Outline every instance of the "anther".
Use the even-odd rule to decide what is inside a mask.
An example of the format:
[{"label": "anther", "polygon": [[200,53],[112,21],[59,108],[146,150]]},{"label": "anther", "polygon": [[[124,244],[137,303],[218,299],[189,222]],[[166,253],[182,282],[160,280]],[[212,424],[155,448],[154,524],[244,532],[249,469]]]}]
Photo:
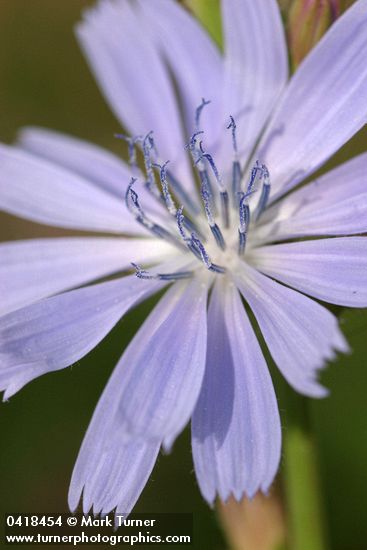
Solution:
[{"label": "anther", "polygon": [[247,193],[242,193],[241,196],[239,204],[239,211],[240,227],[240,231],[244,233],[246,232],[249,226],[250,222],[250,210],[249,206],[246,201],[248,200],[249,194]]},{"label": "anther", "polygon": [[162,165],[155,163],[151,165],[159,168],[160,172],[160,179],[162,187],[162,191],[166,206],[168,210],[171,215],[176,216],[177,209],[176,208],[169,189],[167,179],[167,172],[166,167],[170,161],[168,160]]},{"label": "anther", "polygon": [[262,167],[263,184],[261,194],[254,216],[255,220],[258,220],[265,209],[267,205],[270,193],[271,186],[270,183],[270,177],[269,172],[265,164],[263,164]]},{"label": "anther", "polygon": [[212,263],[209,256],[206,251],[205,248],[199,239],[193,234],[191,236],[191,242],[193,245],[198,251],[200,255],[202,261],[208,270],[218,273],[225,273],[226,269],[222,267]]},{"label": "anther", "polygon": [[211,231],[214,237],[217,244],[221,250],[225,250],[226,248],[226,246],[224,238],[222,233],[218,225],[216,223],[212,226],[210,226]]},{"label": "anther", "polygon": [[138,278],[142,279],[153,280],[159,280],[172,281],[190,278],[194,275],[192,271],[185,271],[170,273],[161,273],[153,274],[143,269],[137,264],[132,262],[131,265],[135,268],[136,272],[135,274]]},{"label": "anther", "polygon": [[203,134],[203,131],[197,131],[191,136],[190,140],[186,146],[190,151],[194,166],[198,171],[201,183],[201,185],[206,187],[209,194],[209,198],[212,208],[215,209],[214,198],[213,191],[209,176],[204,163],[201,156],[202,155],[201,151],[198,146],[197,136]]},{"label": "anther", "polygon": [[240,193],[241,197],[239,203],[239,245],[238,252],[241,257],[244,253],[246,244],[247,235],[247,231],[249,227],[250,221],[250,210],[249,206],[246,201],[247,201],[251,193],[247,192],[248,193]]},{"label": "anther", "polygon": [[143,154],[145,167],[147,175],[147,180],[146,184],[148,189],[155,194],[157,194],[156,182],[155,177],[151,155],[152,150],[156,155],[156,150],[153,138],[152,136],[153,132],[151,130],[144,138],[142,144]]},{"label": "anther", "polygon": [[199,155],[200,157],[200,152],[197,146],[197,136],[202,134],[205,132],[201,131],[196,131],[191,137],[189,141],[184,148],[189,149],[195,164],[198,160]]},{"label": "anther", "polygon": [[237,159],[238,149],[237,145],[236,128],[237,128],[236,125],[234,118],[230,114],[230,123],[227,127],[227,129],[231,129],[232,135],[233,151],[234,149],[235,156]]},{"label": "anther", "polygon": [[200,253],[198,252],[197,248],[193,245],[191,237],[187,235],[186,230],[192,231],[188,229],[185,216],[183,214],[183,206],[177,209],[176,220],[177,218],[177,224],[181,238],[192,253],[199,259],[201,259]]},{"label": "anther", "polygon": [[246,233],[242,233],[239,229],[239,243],[238,252],[239,256],[243,256],[245,251],[246,243],[247,238]]},{"label": "anther", "polygon": [[204,151],[202,142],[201,140],[199,146],[200,150],[200,154],[197,160],[196,159],[196,164],[197,164],[204,158],[207,160],[213,172],[218,185],[221,189],[223,188],[223,184],[220,175],[213,158],[210,154]]},{"label": "anther", "polygon": [[220,229],[216,223],[213,216],[211,206],[211,199],[209,191],[206,184],[203,181],[201,188],[201,194],[203,201],[205,211],[209,226],[218,246],[224,251],[226,247],[225,243],[224,238]]},{"label": "anther", "polygon": [[211,103],[211,101],[206,101],[203,97],[202,100],[201,104],[197,107],[195,115],[195,126],[197,131],[199,131],[200,127],[200,120],[202,112],[205,107]]},{"label": "anther", "polygon": [[184,222],[183,208],[182,206],[177,209],[176,217],[177,221],[177,225],[181,236],[184,241],[186,243],[189,239],[190,240],[187,236],[185,231]]},{"label": "anther", "polygon": [[144,212],[140,205],[139,199],[138,195],[133,188],[133,186],[136,182],[136,178],[132,178],[128,186],[125,196],[125,200],[127,208],[134,217],[138,223],[139,223],[147,229],[156,236],[163,239],[167,240],[180,248],[181,248],[181,243],[168,231],[164,228],[149,219]]},{"label": "anther", "polygon": [[263,176],[263,167],[261,166],[260,165],[258,160],[255,164],[251,171],[249,182],[247,187],[246,194],[251,193],[257,190],[258,183],[260,182]]},{"label": "anther", "polygon": [[[169,187],[167,179],[169,175],[166,167],[170,161],[166,161],[163,165],[156,163],[152,165],[160,169],[160,177],[162,188],[163,198],[168,211],[173,217],[177,217],[177,209],[174,202],[171,194],[169,190]],[[199,232],[195,224],[189,220],[186,216],[183,216],[183,225],[190,231],[195,231]]]},{"label": "anther", "polygon": [[238,193],[240,192],[241,180],[242,176],[241,171],[241,166],[238,157],[237,137],[236,132],[236,124],[233,116],[230,116],[230,123],[227,127],[227,129],[231,129],[232,137],[232,142],[234,154],[234,159],[232,165],[232,192],[233,206],[236,207],[238,206]]},{"label": "anther", "polygon": [[203,146],[201,141],[200,144],[200,156],[196,162],[197,165],[204,158],[207,160],[213,172],[218,185],[220,190],[221,208],[222,217],[225,227],[228,228],[229,226],[229,206],[228,193],[224,188],[223,183],[216,165],[212,156],[204,151]]},{"label": "anther", "polygon": [[121,139],[127,142],[128,146],[128,151],[129,163],[132,168],[135,169],[137,168],[137,161],[136,146],[137,144],[142,142],[143,139],[142,136],[137,136],[133,137],[127,136],[123,134],[115,134],[115,138]]},{"label": "anther", "polygon": [[[141,223],[145,216],[145,215],[140,205],[138,195],[133,188],[133,187],[137,180],[137,178],[132,177],[126,191],[125,198],[125,202],[128,209],[133,216]],[[147,228],[151,229],[151,225]],[[146,226],[146,223],[143,224]]]},{"label": "anther", "polygon": [[210,192],[206,181],[202,179],[201,186],[201,195],[203,202],[205,212],[208,222],[210,226],[213,226],[215,223],[212,211],[211,203],[212,197]]},{"label": "anther", "polygon": [[229,218],[229,201],[228,192],[226,191],[221,191],[220,193],[221,207],[222,217],[226,228],[229,228],[230,221]]},{"label": "anther", "polygon": [[238,199],[238,194],[240,191],[242,174],[241,173],[241,168],[240,164],[238,160],[234,160],[232,166],[232,191],[233,205],[234,207],[238,206],[237,197]]}]

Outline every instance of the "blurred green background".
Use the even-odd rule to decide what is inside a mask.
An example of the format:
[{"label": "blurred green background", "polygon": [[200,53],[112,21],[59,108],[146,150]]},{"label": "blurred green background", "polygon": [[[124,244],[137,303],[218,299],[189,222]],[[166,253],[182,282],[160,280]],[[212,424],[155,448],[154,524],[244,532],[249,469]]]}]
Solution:
[{"label": "blurred green background", "polygon": [[[31,383],[9,401],[0,406],[0,430],[2,445],[0,457],[0,515],[6,512],[67,512],[66,501],[69,479],[83,435],[99,396],[115,364],[152,304],[142,305],[123,320],[100,346],[72,368],[47,375]],[[0,103],[2,111],[0,129],[1,140],[8,142],[13,140],[19,127],[32,124],[53,128],[91,140],[119,153],[122,145],[112,135],[121,129],[100,95],[79,51],[72,30],[81,10],[90,3],[86,0],[0,0]],[[353,350],[352,355],[340,359],[325,371],[323,381],[331,390],[331,398],[311,404],[319,445],[322,477],[332,548],[338,550],[361,550],[367,547],[366,497],[367,493],[367,424],[366,405],[367,375],[367,317],[365,311],[341,312],[341,323]],[[198,491],[192,465],[188,432],[177,441],[171,456],[161,456],[136,511],[155,512],[194,511],[197,548],[219,549],[226,547],[213,513],[204,503]],[[65,231],[43,227],[5,215],[0,215],[0,240],[72,234]],[[333,161],[333,165],[363,150],[367,142],[367,132],[360,132]]]}]

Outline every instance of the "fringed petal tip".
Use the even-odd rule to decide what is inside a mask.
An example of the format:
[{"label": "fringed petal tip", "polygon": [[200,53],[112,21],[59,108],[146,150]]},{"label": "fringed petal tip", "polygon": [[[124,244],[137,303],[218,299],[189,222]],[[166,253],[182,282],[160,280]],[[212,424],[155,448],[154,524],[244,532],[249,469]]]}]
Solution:
[{"label": "fringed petal tip", "polygon": [[27,384],[36,377],[40,374],[39,369],[36,369],[34,366],[27,364],[23,365],[18,366],[19,371],[15,375],[11,372],[6,373],[2,373],[0,367],[0,392],[4,392],[3,395],[3,402],[8,402],[11,397],[12,397]]},{"label": "fringed petal tip", "polygon": [[164,441],[162,446],[162,450],[163,454],[167,455],[171,454],[173,446],[173,441]]},{"label": "fringed petal tip", "polygon": [[78,509],[80,501],[81,501],[83,489],[79,491],[76,490],[73,484],[70,484],[68,494],[68,506],[71,513],[76,513]]},{"label": "fringed petal tip", "polygon": [[350,348],[339,327],[337,318],[324,307],[300,293],[280,284],[252,268],[248,265],[242,264],[240,272],[234,278],[239,289],[253,311],[263,335],[267,346],[276,364],[289,384],[298,392],[309,397],[320,398],[327,396],[329,392],[318,383],[317,378],[320,370],[324,369],[328,362],[335,359],[337,352],[347,353]]},{"label": "fringed petal tip", "polygon": [[269,481],[271,482],[262,483],[255,487],[249,487],[249,489],[245,489],[236,491],[227,491],[223,493],[219,491],[209,497],[203,495],[207,503],[211,509],[215,508],[216,503],[218,500],[225,505],[232,499],[239,503],[245,499],[251,502],[260,493],[267,498],[271,498],[271,492],[274,480]]},{"label": "fringed petal tip", "polygon": [[18,392],[23,386],[23,383],[21,386],[16,384],[12,384],[4,391],[2,400],[4,403],[9,402],[10,398]]},{"label": "fringed petal tip", "polygon": [[87,450],[82,447],[73,474],[69,490],[68,499],[69,508],[74,513],[81,503],[83,514],[93,513],[94,515],[103,516],[115,511],[124,510],[126,514],[131,512],[137,501],[150,475],[155,463],[159,449],[159,444],[155,445],[137,444],[133,442],[128,445],[121,445],[115,440],[113,446],[105,453],[101,453],[99,448],[89,449],[90,455],[87,455]]},{"label": "fringed petal tip", "polygon": [[277,472],[280,460],[281,438],[281,427],[276,398],[269,373],[259,345],[254,334],[237,290],[234,286],[224,286],[219,280],[212,293],[208,315],[208,356],[204,382],[201,394],[193,416],[192,429],[192,445],[196,476],[204,498],[212,505],[217,495],[224,501],[233,494],[238,500],[244,495],[251,499],[261,488],[270,486]]}]

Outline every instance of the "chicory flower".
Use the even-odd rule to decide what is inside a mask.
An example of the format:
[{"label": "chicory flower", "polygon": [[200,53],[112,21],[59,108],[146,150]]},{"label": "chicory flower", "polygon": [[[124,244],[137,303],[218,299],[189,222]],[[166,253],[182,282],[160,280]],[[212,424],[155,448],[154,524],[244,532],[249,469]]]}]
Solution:
[{"label": "chicory flower", "polygon": [[[223,55],[189,13],[172,0],[105,0],[86,12],[76,32],[99,86],[130,137],[126,137],[131,166],[96,146],[43,129],[25,128],[17,145],[0,147],[0,207],[5,211],[44,224],[95,232],[97,236],[20,241],[0,245],[0,387],[8,398],[36,376],[72,365],[95,347],[130,308],[161,289],[167,289],[120,359],[96,408],[74,469],[69,496],[70,508],[76,510],[82,491],[84,511],[127,513],[133,508],[150,474],[161,446],[168,450],[191,418],[194,463],[200,489],[207,502],[268,491],[277,472],[281,447],[281,430],[277,402],[267,365],[244,306],[250,307],[274,361],[291,386],[304,395],[321,398],[328,392],[317,382],[318,371],[339,352],[349,350],[334,315],[316,300],[351,307],[367,306],[367,240],[361,235],[367,231],[366,153],[299,188],[301,184],[365,124],[367,88],[367,0],[359,0],[336,22],[288,82],[287,50],[276,0],[222,0],[225,46]],[[116,273],[114,280],[85,285]]]}]

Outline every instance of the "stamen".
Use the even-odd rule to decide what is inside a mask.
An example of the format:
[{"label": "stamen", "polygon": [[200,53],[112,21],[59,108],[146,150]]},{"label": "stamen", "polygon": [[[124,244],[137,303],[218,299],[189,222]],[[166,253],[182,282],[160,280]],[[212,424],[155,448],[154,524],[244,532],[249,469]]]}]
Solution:
[{"label": "stamen", "polygon": [[[166,196],[162,196],[156,183],[153,167],[156,166],[161,169],[161,164],[152,134],[152,132],[149,132],[142,141],[143,145],[143,150],[144,162],[148,178],[146,184],[147,188],[155,198],[163,202],[163,200],[168,208]],[[183,202],[193,215],[197,215],[200,211],[197,204],[193,201],[177,179],[173,175],[171,171],[164,169],[164,176],[169,182],[172,188],[182,204]],[[155,154],[155,162],[152,162],[151,153],[152,149]],[[164,185],[161,178],[162,188]],[[167,164],[168,160],[164,165],[164,168]]]},{"label": "stamen", "polygon": [[176,179],[170,170],[167,170],[167,176],[170,185],[178,199],[181,203],[185,204],[186,208],[190,211],[191,214],[195,216],[200,213],[200,209],[198,206],[183,187],[180,182]]},{"label": "stamen", "polygon": [[185,216],[183,216],[183,223],[186,229],[190,232],[196,232],[204,241],[205,239],[204,237],[197,227],[194,222],[193,223],[190,219]]},{"label": "stamen", "polygon": [[140,206],[140,205],[137,193],[132,189],[137,180],[137,178],[132,177],[126,191],[125,198],[125,202],[128,209],[133,215],[136,219],[140,217],[144,218],[145,216]]},{"label": "stamen", "polygon": [[211,101],[206,101],[203,97],[202,99],[202,103],[197,107],[195,115],[195,126],[197,131],[199,131],[200,125],[200,120],[202,112],[205,107],[211,103]]},{"label": "stamen", "polygon": [[226,248],[226,246],[224,238],[222,233],[218,225],[216,223],[212,226],[210,226],[211,231],[215,239],[217,244],[221,250],[225,250]]},{"label": "stamen", "polygon": [[127,142],[128,146],[128,150],[129,164],[133,169],[137,169],[137,161],[136,146],[137,144],[142,142],[143,139],[142,136],[137,136],[133,137],[127,136],[123,134],[115,134],[115,138],[121,139]]},{"label": "stamen", "polygon": [[200,155],[196,162],[197,165],[204,158],[207,160],[214,174],[216,180],[218,184],[220,191],[221,207],[222,217],[225,227],[228,228],[229,226],[229,205],[228,194],[224,187],[223,183],[216,165],[212,156],[204,151],[203,146],[201,141],[200,144]]},{"label": "stamen", "polygon": [[247,193],[242,193],[242,194],[239,205],[240,230],[241,232],[245,233],[247,230],[249,226],[250,222],[250,210],[249,206],[246,202],[249,196]]},{"label": "stamen", "polygon": [[177,209],[176,220],[177,218],[177,224],[181,237],[185,243],[186,245],[195,256],[199,259],[201,259],[200,255],[196,248],[193,246],[191,237],[189,237],[186,233],[185,229],[187,229],[186,225],[186,219],[184,215],[183,214],[183,208],[181,205],[181,207]]},{"label": "stamen", "polygon": [[249,227],[250,221],[250,210],[249,206],[246,202],[251,194],[251,191],[246,193],[240,193],[241,199],[240,197],[239,208],[239,242],[238,253],[241,257],[244,253],[246,244],[247,236],[247,231]]},{"label": "stamen", "polygon": [[263,177],[263,184],[260,199],[255,212],[254,217],[256,221],[258,220],[265,209],[269,198],[271,186],[270,181],[270,175],[268,170],[265,164],[262,165]]},{"label": "stamen", "polygon": [[183,206],[177,210],[177,222],[180,234],[185,243],[194,256],[203,262],[209,270],[214,271],[220,273],[224,273],[225,269],[212,263],[203,245],[198,237],[192,231],[190,238],[186,233],[184,226]]},{"label": "stamen", "polygon": [[193,234],[192,232],[190,241],[192,244],[196,249],[198,251],[202,261],[204,264],[208,269],[211,267],[212,263],[205,249],[205,248],[201,242],[200,239],[197,238],[194,233]]},{"label": "stamen", "polygon": [[238,152],[236,130],[236,124],[233,116],[230,116],[230,123],[227,127],[227,129],[231,129],[232,133],[232,141],[234,154],[234,158],[232,166],[232,193],[233,205],[234,207],[238,206],[238,194],[240,191],[241,180],[242,176],[241,171],[241,167],[240,163],[238,159]]},{"label": "stamen", "polygon": [[153,131],[150,131],[144,138],[142,143],[144,162],[147,175],[147,180],[146,185],[149,190],[155,194],[157,194],[158,190],[156,184],[155,176],[153,168],[153,164],[151,158],[151,151],[157,152],[155,146],[153,136],[152,138]]},{"label": "stamen", "polygon": [[246,194],[251,193],[257,190],[257,186],[258,184],[261,180],[263,176],[263,167],[261,166],[260,165],[258,160],[255,164],[251,171],[250,179],[248,184]]},{"label": "stamen", "polygon": [[238,151],[237,143],[236,130],[236,124],[234,119],[232,115],[230,115],[230,123],[227,127],[227,129],[231,129],[232,133],[232,140],[235,156],[237,159]]},{"label": "stamen", "polygon": [[232,165],[232,193],[233,203],[234,207],[238,206],[237,198],[240,191],[241,185],[241,180],[242,176],[241,171],[241,167],[239,161],[235,160]]},{"label": "stamen", "polygon": [[207,186],[203,181],[201,189],[201,195],[203,200],[205,212],[206,214],[209,226],[218,246],[224,251],[226,247],[225,243],[224,238],[220,229],[214,220],[211,208],[210,194],[208,190]]},{"label": "stamen", "polygon": [[185,147],[190,150],[191,155],[194,165],[197,169],[199,174],[201,185],[206,187],[210,196],[210,202],[213,209],[215,209],[214,196],[212,187],[210,179],[207,171],[201,157],[201,152],[197,145],[197,136],[203,134],[203,131],[199,131],[194,133],[191,137],[189,142]]},{"label": "stamen", "polygon": [[138,179],[132,177],[128,187],[125,196],[125,200],[127,208],[137,221],[139,223],[147,229],[156,236],[160,238],[165,239],[169,241],[180,248],[181,248],[180,242],[164,228],[149,219],[144,212],[140,205],[138,195],[132,187]]},{"label": "stamen", "polygon": [[261,166],[257,160],[253,168],[252,168],[249,182],[247,186],[247,191],[244,193],[239,192],[237,196],[240,197],[239,208],[240,227],[239,228],[239,245],[238,252],[240,256],[244,254],[246,243],[247,238],[246,234],[249,227],[250,221],[250,210],[247,201],[251,195],[257,191],[257,185],[259,181],[263,178],[263,166]]},{"label": "stamen", "polygon": [[[244,175],[241,166],[238,152],[237,129],[234,117],[230,116],[227,129],[231,130],[233,151],[232,172],[232,181],[227,190],[227,182],[223,180],[212,155],[205,150],[200,136],[204,133],[200,128],[203,109],[211,102],[203,98],[195,113],[195,131],[186,147],[190,152],[200,183],[201,198],[208,224],[217,246],[222,250],[227,249],[223,234],[223,224],[228,229],[230,225],[230,199],[238,210],[239,223],[238,228],[238,255],[244,255],[252,216],[257,221],[267,206],[270,193],[270,178],[268,168],[257,160],[252,168],[243,192],[241,186]],[[138,194],[133,187],[137,178],[132,178],[128,186],[125,198],[127,207],[137,221],[157,237],[168,240],[180,248],[190,252],[210,271],[217,274],[224,274],[227,268],[213,263],[207,251],[205,238],[196,227],[196,217],[200,210],[195,202],[171,172],[173,166],[168,167],[169,161],[163,162],[159,158],[151,131],[144,137],[129,138],[121,134],[116,135],[128,142],[129,151],[129,161],[132,167],[137,167],[137,158],[136,145],[141,143],[146,174],[145,185],[149,192],[165,206],[170,215],[176,219],[179,234],[172,234],[170,228],[166,229],[155,222],[153,214],[146,215],[140,204]],[[182,264],[181,270],[176,262],[173,268],[167,267],[168,273],[156,273],[157,269],[147,270],[134,263],[137,278],[171,281],[193,277],[198,264],[192,260],[190,264]],[[261,189],[261,196],[254,211],[250,210],[249,200],[251,196]],[[183,206],[177,207],[178,201],[189,209],[190,220],[183,212]],[[220,212],[223,223],[217,224],[217,207]],[[166,221],[170,222],[169,216],[163,211]],[[208,232],[203,230],[207,237]]]},{"label": "stamen", "polygon": [[206,251],[205,248],[201,242],[195,235],[196,234],[192,234],[191,237],[191,241],[193,245],[198,251],[200,255],[202,261],[207,268],[209,270],[218,273],[225,273],[226,269],[222,267],[212,263],[209,256]]},{"label": "stamen", "polygon": [[200,161],[198,159],[200,155],[200,152],[197,147],[197,136],[202,134],[205,132],[201,131],[196,131],[191,137],[188,143],[186,144],[185,148],[190,150],[191,155],[195,164]]},{"label": "stamen", "polygon": [[[167,181],[168,173],[166,167],[170,161],[167,161],[162,165],[155,163],[152,166],[160,168],[160,178],[162,186],[163,197],[167,208],[170,214],[175,217],[177,216],[177,209],[174,202],[171,194],[169,190],[169,186]],[[187,217],[183,216],[183,223],[186,228],[190,231],[199,231],[194,223],[190,221]]]},{"label": "stamen", "polygon": [[199,145],[200,151],[200,155],[196,162],[197,165],[204,157],[206,159],[211,167],[218,185],[222,190],[223,188],[223,184],[218,170],[212,156],[204,151],[202,142],[201,140]]},{"label": "stamen", "polygon": [[247,237],[246,233],[242,233],[239,229],[239,240],[238,255],[241,256],[244,254],[246,245]]},{"label": "stamen", "polygon": [[177,225],[181,236],[184,241],[186,242],[189,240],[190,240],[187,236],[184,227],[184,223],[183,206],[181,206],[181,207],[177,209],[176,217],[177,219]]},{"label": "stamen", "polygon": [[208,222],[211,227],[215,224],[214,218],[212,213],[211,202],[211,196],[207,185],[205,181],[203,181],[201,187],[201,196],[203,201],[204,207]]},{"label": "stamen", "polygon": [[229,201],[228,192],[226,191],[221,191],[220,193],[221,205],[222,217],[226,228],[229,228],[230,221],[229,220]]},{"label": "stamen", "polygon": [[135,268],[136,272],[136,276],[141,279],[154,280],[162,280],[171,281],[184,279],[193,277],[193,271],[186,271],[171,273],[161,274],[163,273],[152,274],[147,271],[143,269],[137,264],[132,262],[131,265]]},{"label": "stamen", "polygon": [[177,210],[169,190],[167,180],[167,172],[166,167],[169,162],[169,160],[162,165],[155,163],[152,166],[160,168],[160,179],[162,187],[163,196],[168,210],[171,215],[176,216]]}]

